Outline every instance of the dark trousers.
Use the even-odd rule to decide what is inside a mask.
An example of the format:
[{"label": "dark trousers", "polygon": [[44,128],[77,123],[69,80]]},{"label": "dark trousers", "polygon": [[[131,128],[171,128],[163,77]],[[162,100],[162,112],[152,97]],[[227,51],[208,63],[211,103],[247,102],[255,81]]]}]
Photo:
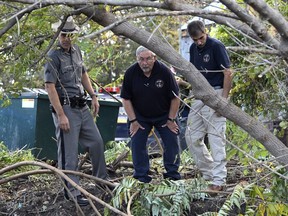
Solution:
[{"label": "dark trousers", "polygon": [[178,172],[180,162],[179,153],[179,148],[177,140],[177,135],[172,132],[167,126],[163,127],[163,126],[167,121],[167,116],[164,117],[155,119],[149,119],[141,120],[137,117],[139,124],[146,129],[139,129],[135,135],[131,139],[131,144],[132,156],[134,168],[134,173],[133,177],[143,182],[150,182],[151,178],[148,174],[150,165],[149,164],[149,159],[146,142],[147,143],[148,136],[153,126],[158,132],[162,140],[163,144],[163,160],[166,173],[164,173],[164,178],[169,178],[175,180],[182,178]]}]

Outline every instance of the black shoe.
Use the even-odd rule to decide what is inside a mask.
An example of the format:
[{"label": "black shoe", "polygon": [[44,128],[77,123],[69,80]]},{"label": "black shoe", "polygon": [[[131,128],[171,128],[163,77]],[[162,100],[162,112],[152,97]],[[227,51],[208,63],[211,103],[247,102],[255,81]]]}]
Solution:
[{"label": "black shoe", "polygon": [[88,199],[84,198],[82,195],[78,195],[76,198],[77,202],[79,206],[87,206],[89,203]]},{"label": "black shoe", "polygon": [[176,181],[179,180],[181,180],[181,176],[179,175],[172,176],[168,176],[164,174],[164,176],[163,174],[164,179]]},{"label": "black shoe", "polygon": [[149,176],[144,176],[142,177],[133,177],[136,179],[141,182],[146,183],[150,183],[152,180],[153,179]]}]

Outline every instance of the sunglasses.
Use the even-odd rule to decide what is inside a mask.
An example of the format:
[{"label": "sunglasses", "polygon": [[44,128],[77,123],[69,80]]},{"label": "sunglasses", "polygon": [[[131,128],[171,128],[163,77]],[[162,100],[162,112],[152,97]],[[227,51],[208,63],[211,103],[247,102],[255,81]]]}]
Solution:
[{"label": "sunglasses", "polygon": [[67,38],[65,37],[72,38],[74,37],[74,34],[69,33],[65,34],[67,33],[62,33],[61,32],[60,37]]}]

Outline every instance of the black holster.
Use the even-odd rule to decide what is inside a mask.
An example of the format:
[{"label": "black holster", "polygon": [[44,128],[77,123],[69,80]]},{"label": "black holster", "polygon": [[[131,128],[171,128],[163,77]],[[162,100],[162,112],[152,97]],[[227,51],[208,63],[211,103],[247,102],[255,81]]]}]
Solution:
[{"label": "black holster", "polygon": [[[70,104],[70,107],[73,108],[82,108],[86,106],[87,102],[86,98],[74,96],[75,97],[69,98]],[[67,103],[67,102],[69,103],[67,100],[66,105]],[[63,103],[62,105],[64,105]]]},{"label": "black holster", "polygon": [[[74,97],[67,99],[69,98],[65,98],[61,97],[60,100],[60,102],[62,106],[64,105],[68,105],[72,108],[82,108],[86,106],[87,104],[87,99],[83,97],[75,96]],[[51,112],[56,113],[56,112],[53,106],[51,105],[53,104],[50,104],[50,108]]]}]

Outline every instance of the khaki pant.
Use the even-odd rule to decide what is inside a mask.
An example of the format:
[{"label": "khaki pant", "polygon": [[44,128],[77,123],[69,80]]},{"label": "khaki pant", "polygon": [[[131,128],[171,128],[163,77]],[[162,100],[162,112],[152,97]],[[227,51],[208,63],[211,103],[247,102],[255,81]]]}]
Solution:
[{"label": "khaki pant", "polygon": [[[214,110],[207,106],[200,100],[195,100],[192,105],[190,112],[188,116],[187,126],[185,134],[187,145],[193,157],[197,167],[198,167],[202,174],[204,179],[212,181],[212,184],[218,185],[222,185],[226,183],[227,172],[226,165],[225,137],[226,123],[226,118],[217,114]],[[204,138],[207,133],[210,148],[210,152],[204,142]],[[221,94],[223,90],[219,89],[217,93]]]}]

